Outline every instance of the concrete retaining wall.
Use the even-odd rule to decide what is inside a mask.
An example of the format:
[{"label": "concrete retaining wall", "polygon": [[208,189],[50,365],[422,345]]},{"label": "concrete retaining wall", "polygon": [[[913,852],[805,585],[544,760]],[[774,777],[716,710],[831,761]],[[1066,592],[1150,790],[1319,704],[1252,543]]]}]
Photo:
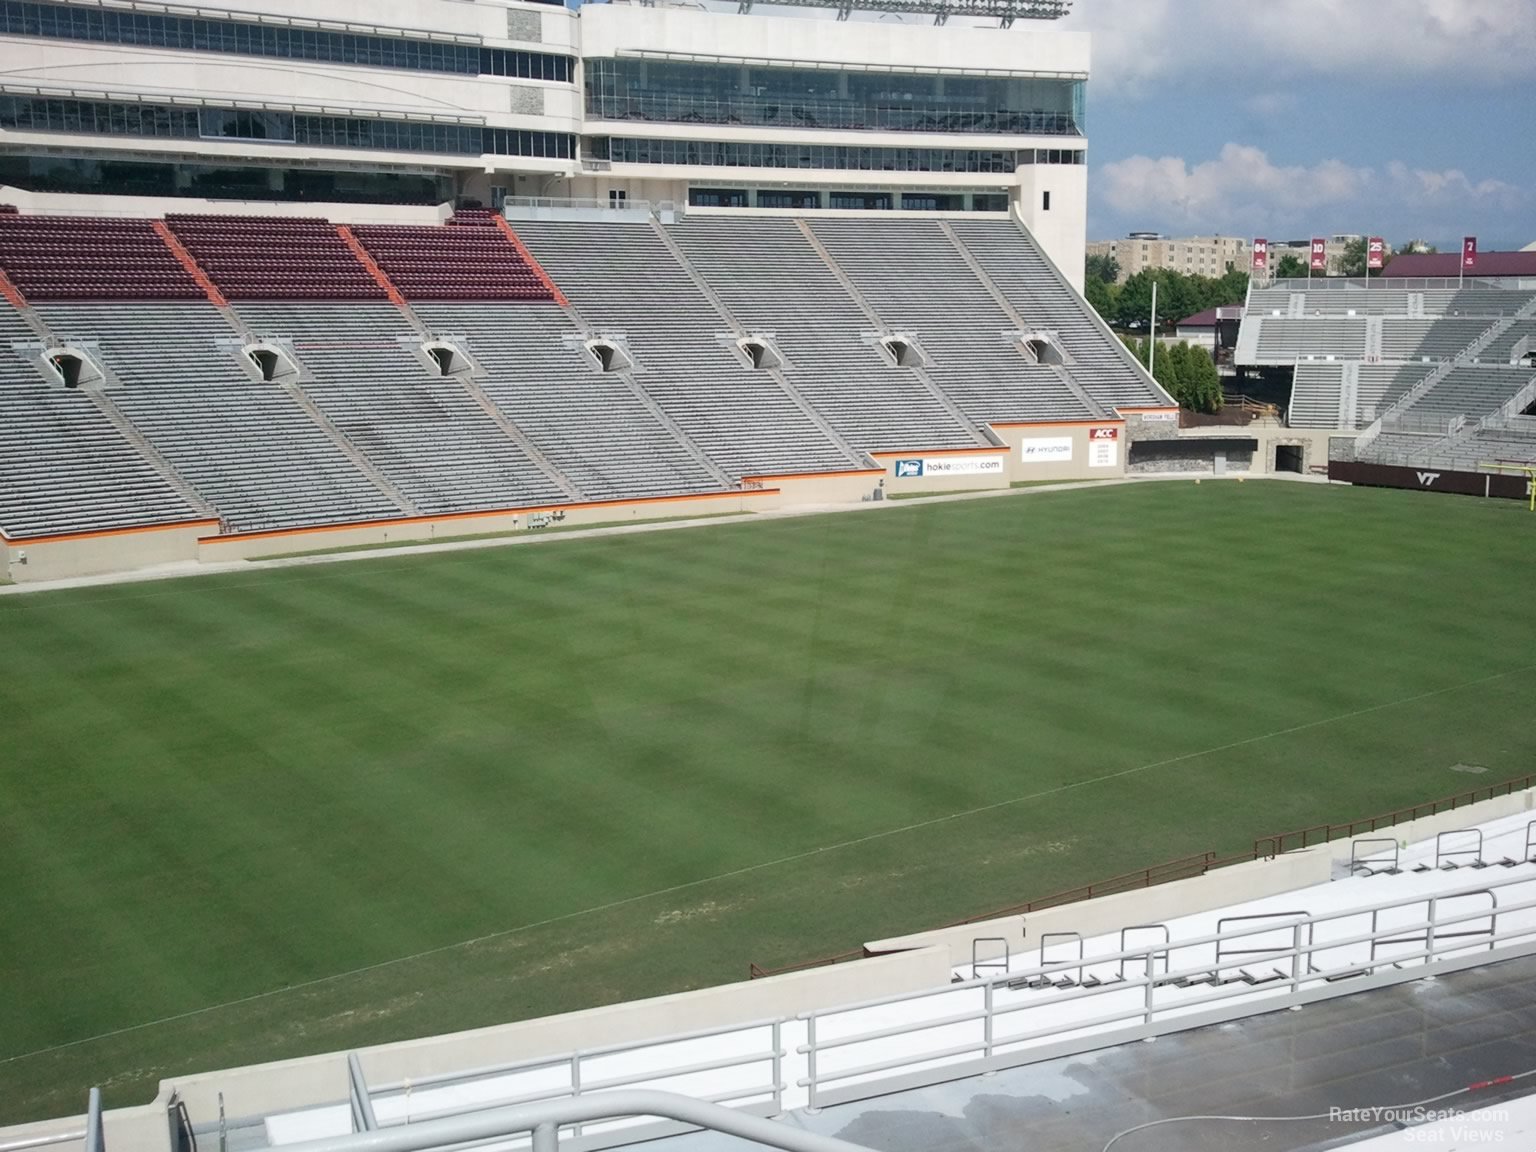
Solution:
[{"label": "concrete retaining wall", "polygon": [[427,543],[469,536],[530,531],[531,518],[563,514],[560,527],[604,525],[667,518],[751,512],[781,507],[783,497],[779,489],[766,487],[757,491],[713,493],[632,501],[547,506],[426,518],[417,518],[227,536],[205,536],[200,542],[198,558],[209,563],[391,543]]},{"label": "concrete retaining wall", "polygon": [[1097,421],[993,425],[993,432],[1008,445],[1009,475],[1010,482],[1106,479],[1124,477],[1126,470],[1126,458],[1129,442],[1125,423],[1117,418]]},{"label": "concrete retaining wall", "polygon": [[22,583],[134,570],[199,560],[199,539],[218,526],[214,520],[177,525],[75,534],[16,541],[0,538],[0,573],[16,583]]}]

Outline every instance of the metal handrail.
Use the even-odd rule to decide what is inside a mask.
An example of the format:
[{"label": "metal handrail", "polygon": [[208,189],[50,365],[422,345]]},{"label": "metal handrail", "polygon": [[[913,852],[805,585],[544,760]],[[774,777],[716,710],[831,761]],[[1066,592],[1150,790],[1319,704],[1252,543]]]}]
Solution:
[{"label": "metal handrail", "polygon": [[[1263,983],[1182,998],[1159,1008],[1153,994],[1156,988],[1233,969],[1242,970],[1251,960],[1232,960],[1076,990],[1047,1000],[991,1007],[953,1017],[952,1024],[986,1019],[986,1039],[833,1071],[815,1071],[815,1057],[828,1049],[888,1038],[900,1030],[887,1029],[816,1043],[814,1027],[808,1028],[809,1043],[798,1048],[814,1071],[798,1085],[811,1089],[813,1105],[817,1087],[901,1068],[1068,1035],[1133,1021],[1150,1024],[1160,1010],[1187,1013],[1190,1009],[1245,998],[1263,998],[1336,979],[1420,960],[1430,965],[1436,957],[1468,952],[1473,946],[1460,941],[1470,934],[1486,938],[1474,947],[1492,951],[1501,939],[1497,932],[1447,933],[1439,929],[1536,907],[1536,899],[1500,907],[1487,887],[1415,899],[1427,906],[1429,917],[1421,922],[1394,926],[1388,930],[1335,940],[1317,941],[1311,934],[1303,944],[1301,928],[1341,917],[1378,914],[1383,908],[1356,910],[1291,923],[1295,946],[1270,952],[1270,961],[1292,960],[1290,973],[1270,987]],[[1142,988],[1146,993],[1141,1005],[999,1038],[991,1025],[997,1018],[1099,996],[1120,994]],[[1317,953],[1378,941],[1383,935],[1398,936],[1406,932],[1423,933],[1410,942],[1424,942],[1425,947],[1362,965],[1357,959],[1335,968],[1313,968],[1309,959]],[[1493,897],[1496,906],[1446,918],[1434,915],[1440,901],[1477,893]],[[1523,927],[1504,935],[1503,940],[1536,940],[1536,927]],[[1092,964],[1115,962],[1119,953],[1092,957]],[[1274,926],[1231,934],[1227,937],[1275,931]],[[1207,940],[1174,943],[1174,950],[1211,942]],[[950,986],[945,992],[976,990],[973,984]],[[926,1021],[908,1028],[909,1033],[928,1029],[934,1022]],[[1157,946],[1131,955],[1150,960]],[[1536,883],[1533,879],[1522,879],[1503,886]],[[864,1005],[835,1010],[827,1015],[856,1010]],[[1000,980],[980,982],[990,991]],[[1022,975],[1014,974],[1007,981],[1019,981]]]},{"label": "metal handrail", "polygon": [[[956,993],[993,984],[1009,984],[1056,969],[1055,965],[1030,967],[1004,976],[955,983],[922,992],[900,994],[839,1006],[834,1009],[800,1014],[799,1019],[825,1018],[869,1009]],[[1290,921],[1292,925],[1322,924],[1415,905],[1523,885],[1536,885],[1536,877],[1523,877],[1496,884],[1482,884],[1380,904],[1368,905]],[[1277,929],[1273,924],[1175,941],[1165,945],[1096,954],[1085,959],[1085,966],[1111,965],[1123,959],[1143,959],[1153,952],[1186,950],[1257,935],[1271,934]],[[1051,999],[1051,1004],[1143,984],[1145,977],[1124,982],[1078,990]],[[1360,936],[1314,943],[1309,950],[1333,949],[1371,942],[1376,934],[1367,933]],[[1440,919],[1439,924],[1450,924],[1487,917],[1486,910],[1470,914]],[[1535,899],[1499,907],[1502,914],[1536,908]],[[1180,978],[1185,973],[1171,973],[1155,979],[1160,983]],[[1389,931],[1397,933],[1422,925],[1396,925]],[[1211,970],[1212,964],[1188,971],[1188,976]],[[1536,937],[1536,926],[1518,934]],[[995,1010],[1000,1014],[1021,1009],[1005,1007]],[[1276,950],[1275,956],[1290,955],[1292,950]],[[925,1022],[913,1025],[911,1031],[926,1027]],[[1238,967],[1250,960],[1221,966]],[[838,1037],[840,1047],[850,1038]]]},{"label": "metal handrail", "polygon": [[[1360,832],[1375,831],[1439,812],[1528,789],[1536,784],[1536,774],[1515,778],[1383,813],[1343,823],[1323,824],[1258,838],[1254,842],[1253,859],[1272,857],[1287,851],[1286,844],[1300,840],[1295,846],[1305,848],[1314,843],[1327,843],[1338,838],[1352,837]],[[1313,836],[1318,833],[1323,834],[1314,841]]]},{"label": "metal handrail", "polygon": [[674,1093],[645,1090],[629,1090],[430,1121],[410,1126],[329,1138],[290,1145],[286,1152],[417,1152],[532,1132],[532,1152],[558,1152],[561,1127],[644,1116],[653,1116],[731,1135],[789,1152],[869,1152],[865,1147],[834,1137],[814,1133]]},{"label": "metal handrail", "polygon": [[[370,1095],[374,1097],[479,1080],[568,1063],[575,1059],[584,1059],[634,1051],[637,1046],[634,1042],[578,1049],[552,1056],[478,1067],[455,1072],[408,1078],[370,1086]],[[769,1018],[669,1035],[660,1041],[652,1041],[645,1045],[676,1044],[757,1029],[770,1029],[781,1023],[781,1018]]]},{"label": "metal handrail", "polygon": [[69,1131],[23,1138],[0,1143],[0,1152],[24,1152],[31,1149],[81,1141],[86,1137],[86,1129],[73,1129]]}]

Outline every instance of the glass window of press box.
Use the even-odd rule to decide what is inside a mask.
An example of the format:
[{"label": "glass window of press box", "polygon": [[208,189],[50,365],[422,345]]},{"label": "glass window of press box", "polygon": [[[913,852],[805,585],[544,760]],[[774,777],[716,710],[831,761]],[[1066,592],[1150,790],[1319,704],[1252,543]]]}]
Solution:
[{"label": "glass window of press box", "polygon": [[1081,135],[1085,132],[1083,81],[1038,77],[992,77],[797,69],[632,59],[590,58],[585,62],[586,110],[591,118],[624,121],[737,124],[749,126],[896,131],[1010,134]]},{"label": "glass window of press box", "polygon": [[[1042,150],[979,150],[786,144],[588,137],[583,151],[588,158],[609,160],[613,163],[756,168],[786,168],[879,171],[906,171],[1011,174],[1020,164],[1031,164]],[[1083,152],[1062,152],[1064,163],[1080,162]]]}]

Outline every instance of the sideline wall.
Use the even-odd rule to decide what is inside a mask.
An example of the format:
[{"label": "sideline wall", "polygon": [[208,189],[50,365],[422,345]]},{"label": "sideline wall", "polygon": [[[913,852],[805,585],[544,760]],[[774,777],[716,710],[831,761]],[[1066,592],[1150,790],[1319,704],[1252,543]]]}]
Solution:
[{"label": "sideline wall", "polygon": [[206,537],[201,540],[197,558],[210,563],[259,558],[300,552],[323,551],[390,543],[424,543],[476,535],[532,531],[529,518],[563,512],[561,527],[607,525],[671,517],[704,516],[770,510],[781,506],[778,489],[767,488],[754,492],[725,492],[626,502],[550,506],[479,513],[223,536]]},{"label": "sideline wall", "polygon": [[21,540],[0,539],[0,553],[4,554],[0,573],[16,583],[32,582],[134,570],[199,560],[199,538],[218,525],[216,521],[198,521],[177,525],[76,534]]},{"label": "sideline wall", "polygon": [[882,477],[880,469],[857,469],[841,472],[744,477],[743,486],[748,494],[772,491],[778,493],[778,502],[773,508],[800,505],[854,504],[870,500]]},{"label": "sideline wall", "polygon": [[1010,454],[1006,447],[978,446],[974,448],[902,452],[879,452],[871,455],[885,468],[883,483],[886,494],[951,492],[1008,488],[1010,481]]},{"label": "sideline wall", "polygon": [[1125,476],[1128,447],[1126,422],[1118,418],[1093,421],[992,425],[993,431],[1007,446],[1010,482],[1059,481],[1119,478]]}]

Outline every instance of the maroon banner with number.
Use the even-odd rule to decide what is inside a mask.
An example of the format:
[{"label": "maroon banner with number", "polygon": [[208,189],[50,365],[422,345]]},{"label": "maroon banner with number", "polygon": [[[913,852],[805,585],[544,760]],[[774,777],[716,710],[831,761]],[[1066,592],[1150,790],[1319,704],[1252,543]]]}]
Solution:
[{"label": "maroon banner with number", "polygon": [[1370,237],[1367,243],[1367,268],[1372,269],[1380,269],[1384,266],[1385,246],[1384,240],[1379,237]]},{"label": "maroon banner with number", "polygon": [[1476,267],[1478,253],[1476,236],[1471,236],[1464,239],[1463,245],[1462,268],[1469,270]]},{"label": "maroon banner with number", "polygon": [[1315,238],[1311,240],[1310,259],[1310,268],[1314,271],[1326,271],[1327,265],[1326,242],[1323,238]]},{"label": "maroon banner with number", "polygon": [[1252,269],[1256,271],[1262,271],[1267,270],[1269,253],[1268,240],[1259,238],[1253,241]]}]

